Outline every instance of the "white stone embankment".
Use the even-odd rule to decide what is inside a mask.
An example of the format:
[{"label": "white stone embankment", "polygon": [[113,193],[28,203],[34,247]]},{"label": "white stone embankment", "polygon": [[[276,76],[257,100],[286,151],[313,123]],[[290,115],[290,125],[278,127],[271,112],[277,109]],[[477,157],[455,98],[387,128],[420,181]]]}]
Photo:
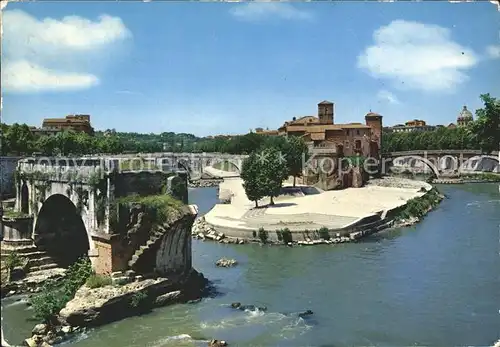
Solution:
[{"label": "white stone embankment", "polygon": [[[425,182],[394,178],[372,180],[366,187],[323,192],[299,197],[291,196],[276,197],[274,206],[267,206],[269,199],[264,199],[258,203],[261,208],[255,208],[255,203],[248,200],[244,191],[240,178],[227,178],[220,184],[219,199],[228,201],[228,204],[217,204],[204,217],[202,222],[195,223],[193,234],[204,234],[217,241],[227,239],[250,240],[258,240],[256,233],[260,228],[268,231],[270,241],[278,241],[275,230],[289,229],[293,235],[293,241],[301,241],[307,244],[322,243],[318,230],[327,227],[333,243],[356,239],[372,232],[377,231],[392,225],[391,212],[405,205],[410,199],[422,196],[433,187]],[[414,224],[417,220],[408,220],[406,224]],[[323,240],[325,244],[329,240]]]}]

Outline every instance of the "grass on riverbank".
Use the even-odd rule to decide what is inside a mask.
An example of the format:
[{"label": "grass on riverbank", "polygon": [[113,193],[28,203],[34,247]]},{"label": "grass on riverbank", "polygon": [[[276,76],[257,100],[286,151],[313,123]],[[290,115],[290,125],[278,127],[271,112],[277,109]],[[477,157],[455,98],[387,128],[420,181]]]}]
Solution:
[{"label": "grass on riverbank", "polygon": [[461,178],[473,180],[485,181],[486,182],[500,182],[500,174],[492,173],[487,173],[485,172],[483,173],[463,175],[462,174]]},{"label": "grass on riverbank", "polygon": [[139,204],[144,206],[147,211],[151,214],[153,221],[159,224],[167,223],[172,217],[182,210],[185,205],[183,202],[167,194],[162,194],[158,195],[142,196],[135,195],[119,198],[116,203],[123,204]]},{"label": "grass on riverbank", "polygon": [[433,190],[428,191],[425,195],[408,200],[407,204],[403,207],[401,211],[397,214],[396,219],[398,220],[414,218],[421,218],[428,212],[439,204],[444,197],[438,192],[436,188],[431,189]]},{"label": "grass on riverbank", "polygon": [[62,280],[46,282],[43,286],[41,292],[30,298],[30,302],[33,308],[35,318],[40,320],[45,323],[50,325],[57,324],[57,315],[74,296],[76,292],[87,280],[92,273],[91,264],[89,258],[82,258],[68,268],[66,275]]}]

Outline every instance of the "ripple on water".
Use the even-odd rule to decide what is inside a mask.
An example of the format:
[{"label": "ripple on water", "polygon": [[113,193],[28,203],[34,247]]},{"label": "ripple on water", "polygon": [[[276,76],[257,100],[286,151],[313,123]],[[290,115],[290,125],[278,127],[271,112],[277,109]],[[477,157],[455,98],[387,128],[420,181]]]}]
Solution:
[{"label": "ripple on water", "polygon": [[266,335],[272,339],[281,340],[290,340],[304,334],[312,328],[312,325],[307,323],[306,320],[295,315],[287,315],[276,312],[266,312],[258,310],[244,310],[224,319],[201,322],[200,327],[208,333],[217,335],[222,330],[225,338],[229,340],[231,335],[238,336],[239,341],[247,339],[249,340],[261,337]]}]

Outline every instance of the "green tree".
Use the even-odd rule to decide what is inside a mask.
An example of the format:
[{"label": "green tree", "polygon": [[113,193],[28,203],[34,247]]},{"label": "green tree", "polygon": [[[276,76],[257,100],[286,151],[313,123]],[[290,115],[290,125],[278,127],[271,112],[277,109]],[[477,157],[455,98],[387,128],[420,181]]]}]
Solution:
[{"label": "green tree", "polygon": [[243,181],[243,186],[248,199],[255,202],[255,207],[258,208],[258,201],[263,198],[266,194],[265,195],[264,182],[260,180],[262,179],[260,158],[258,157],[257,153],[253,152],[242,162],[242,168],[240,176]]},{"label": "green tree", "polygon": [[303,139],[295,136],[287,137],[287,145],[285,151],[286,160],[288,172],[288,176],[293,176],[293,186],[296,187],[296,177],[302,176],[303,166],[303,160],[307,161],[308,148]]},{"label": "green tree", "polygon": [[274,197],[278,197],[281,192],[282,183],[288,176],[288,168],[285,156],[281,151],[274,147],[269,147],[259,153],[259,160],[260,174],[262,177],[260,181],[263,182],[263,188],[267,196],[270,196],[270,204],[274,206]]},{"label": "green tree", "polygon": [[482,152],[489,154],[495,150],[499,150],[500,142],[500,101],[490,96],[490,94],[482,94],[480,97],[484,104],[484,108],[476,110],[476,119],[469,126],[469,130],[476,140]]}]

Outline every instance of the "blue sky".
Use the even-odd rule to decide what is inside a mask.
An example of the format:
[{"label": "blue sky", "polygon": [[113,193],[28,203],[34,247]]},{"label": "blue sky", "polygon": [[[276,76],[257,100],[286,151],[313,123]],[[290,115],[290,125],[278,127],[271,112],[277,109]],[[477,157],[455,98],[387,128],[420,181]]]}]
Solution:
[{"label": "blue sky", "polygon": [[479,94],[488,92],[500,98],[500,13],[491,2],[460,3],[435,2],[387,3],[373,2],[245,3],[87,2],[11,3],[4,9],[4,32],[2,78],[3,100],[3,122],[23,122],[40,127],[43,118],[76,113],[89,114],[95,128],[142,132],[188,132],[198,135],[247,133],[250,128],[261,127],[275,128],[294,116],[315,115],[318,102],[325,99],[335,102],[335,122],[362,122],[369,109],[384,115],[384,125],[391,125],[415,118],[424,119],[431,124],[447,124],[454,121],[463,104],[473,110],[481,106]]}]

